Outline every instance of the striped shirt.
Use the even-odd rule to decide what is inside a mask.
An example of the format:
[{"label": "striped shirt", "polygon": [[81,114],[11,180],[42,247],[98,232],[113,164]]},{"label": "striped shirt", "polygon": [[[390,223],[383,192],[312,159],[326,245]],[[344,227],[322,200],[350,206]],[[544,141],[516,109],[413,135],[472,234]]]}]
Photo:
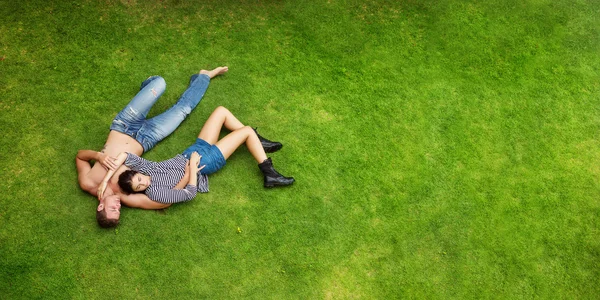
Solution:
[{"label": "striped shirt", "polygon": [[150,183],[148,187],[144,192],[151,200],[165,204],[182,202],[191,200],[195,197],[197,192],[205,193],[209,191],[208,182],[208,176],[203,174],[198,175],[197,187],[189,184],[183,189],[173,189],[185,175],[185,168],[188,163],[188,159],[179,154],[173,158],[160,162],[153,162],[142,158],[132,153],[127,153],[127,157],[124,164],[131,169],[145,175],[150,176]]}]

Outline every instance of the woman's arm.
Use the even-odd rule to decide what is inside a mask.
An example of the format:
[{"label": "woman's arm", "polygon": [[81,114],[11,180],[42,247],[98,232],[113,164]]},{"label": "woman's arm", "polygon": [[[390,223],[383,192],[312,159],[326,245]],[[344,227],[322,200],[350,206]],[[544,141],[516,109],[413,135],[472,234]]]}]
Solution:
[{"label": "woman's arm", "polygon": [[[174,203],[183,202],[191,200],[195,197],[197,193],[197,189],[198,173],[204,166],[199,167],[200,160],[200,156],[197,152],[193,152],[191,156],[189,162],[189,179],[187,183],[183,189],[178,189],[174,188],[172,189],[154,190],[147,192],[147,196],[154,201],[166,204]],[[179,186],[182,182],[180,181]]]},{"label": "woman's arm", "polygon": [[188,160],[188,163],[185,168],[184,175],[180,181],[174,188],[175,189],[183,189],[187,185],[189,181],[189,177],[191,172],[189,162]]},{"label": "woman's arm", "polygon": [[184,202],[192,200],[196,196],[197,192],[197,186],[187,185],[184,189],[166,189],[168,188],[160,189],[147,189],[145,193],[151,200],[157,202],[165,204],[170,204]]},{"label": "woman's arm", "polygon": [[114,163],[115,158],[114,158],[103,153],[91,150],[79,150],[76,156],[76,163],[79,167],[80,164],[87,164],[88,167],[91,166],[90,161],[94,160],[100,164],[107,169],[116,169]]},{"label": "woman's arm", "polygon": [[197,179],[198,173],[200,169],[198,167],[200,160],[200,156],[197,152],[193,152],[191,155],[189,162],[190,169],[190,173],[188,185],[191,185],[195,187],[197,186]]},{"label": "woman's arm", "polygon": [[[195,151],[191,156],[189,161],[185,168],[184,175],[180,182],[173,189],[184,189],[187,185],[191,185],[196,186],[198,177],[197,176],[200,170],[206,166],[197,167],[200,163],[201,156]],[[195,178],[191,177],[191,174],[196,174]],[[192,168],[194,168],[195,172],[192,172]]]},{"label": "woman's arm", "polygon": [[127,153],[125,152],[121,152],[114,161],[115,168],[108,171],[101,184],[99,185],[98,190],[98,199],[102,199],[103,197],[104,191],[105,191],[109,181],[114,174],[117,169],[124,163],[127,157]]}]

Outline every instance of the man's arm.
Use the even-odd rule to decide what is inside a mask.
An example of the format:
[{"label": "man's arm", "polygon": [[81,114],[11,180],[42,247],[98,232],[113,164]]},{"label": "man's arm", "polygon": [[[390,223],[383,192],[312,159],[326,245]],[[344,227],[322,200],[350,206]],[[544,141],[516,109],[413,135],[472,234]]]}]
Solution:
[{"label": "man's arm", "polygon": [[91,170],[91,166],[90,161],[98,159],[98,152],[91,150],[79,150],[77,154],[75,159],[78,175],[78,179],[80,187],[84,190],[90,193],[94,193],[97,187],[93,180],[88,178],[88,174]]},{"label": "man's arm", "polygon": [[131,195],[120,194],[120,198],[122,203],[129,207],[153,210],[156,209],[161,209],[169,207],[171,204],[160,203],[153,201],[144,194],[138,193],[140,194],[129,194]]}]

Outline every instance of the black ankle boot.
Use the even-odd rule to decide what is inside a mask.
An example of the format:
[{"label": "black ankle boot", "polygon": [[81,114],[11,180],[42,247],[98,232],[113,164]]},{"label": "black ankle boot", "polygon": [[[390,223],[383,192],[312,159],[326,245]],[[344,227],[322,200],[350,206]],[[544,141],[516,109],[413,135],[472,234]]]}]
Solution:
[{"label": "black ankle boot", "polygon": [[253,128],[259,139],[262,145],[265,152],[268,153],[272,153],[277,151],[281,149],[282,148],[282,144],[278,142],[274,142],[264,138],[257,132],[256,128]]},{"label": "black ankle boot", "polygon": [[291,177],[285,177],[279,173],[275,170],[272,163],[271,158],[268,158],[258,165],[264,176],[264,187],[271,188],[277,186],[284,186],[291,185],[295,180]]}]

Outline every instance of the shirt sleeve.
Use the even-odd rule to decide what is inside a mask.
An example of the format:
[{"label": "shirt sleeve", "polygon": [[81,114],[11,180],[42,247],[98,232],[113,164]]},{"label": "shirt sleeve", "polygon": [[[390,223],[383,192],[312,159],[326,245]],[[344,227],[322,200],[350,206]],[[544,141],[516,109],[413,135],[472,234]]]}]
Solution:
[{"label": "shirt sleeve", "polygon": [[208,176],[204,174],[199,174],[197,184],[197,191],[201,193],[208,193],[209,191]]},{"label": "shirt sleeve", "polygon": [[158,163],[147,160],[136,155],[131,153],[127,153],[127,157],[124,163],[126,166],[135,171],[142,171],[142,172],[153,168],[153,167]]},{"label": "shirt sleeve", "polygon": [[156,190],[148,191],[147,195],[152,200],[160,203],[169,204],[189,201],[193,199],[197,194],[197,190],[196,186],[191,185],[187,185],[184,189],[168,189]]},{"label": "shirt sleeve", "polygon": [[183,156],[178,154],[174,157],[170,159],[166,160],[156,163],[156,167],[159,169],[166,170],[166,169],[173,170],[173,169],[178,170],[184,170],[187,164],[188,160],[184,157]]}]

